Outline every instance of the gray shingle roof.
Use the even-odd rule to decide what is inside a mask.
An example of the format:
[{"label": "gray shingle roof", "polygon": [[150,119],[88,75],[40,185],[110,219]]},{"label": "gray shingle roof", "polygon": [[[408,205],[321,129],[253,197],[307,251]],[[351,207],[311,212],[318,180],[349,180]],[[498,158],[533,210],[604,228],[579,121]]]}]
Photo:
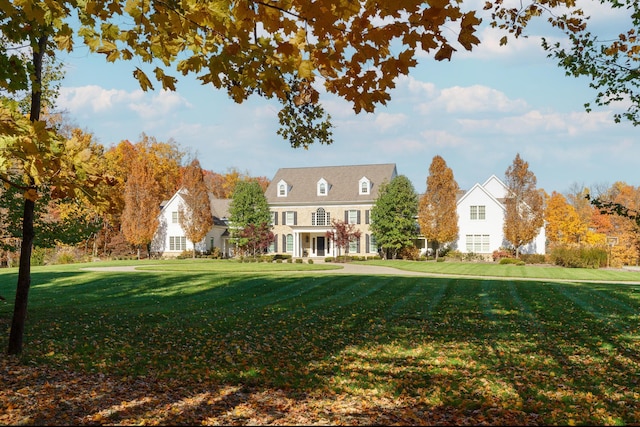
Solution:
[{"label": "gray shingle roof", "polygon": [[212,193],[209,193],[210,204],[213,217],[214,221],[214,225],[226,226],[226,220],[229,216],[229,208],[231,199],[219,199],[213,197]]},{"label": "gray shingle roof", "polygon": [[[377,198],[379,186],[384,182],[390,182],[397,174],[396,164],[390,163],[386,164],[351,165],[341,166],[307,167],[293,168],[279,168],[266,190],[265,195],[269,204],[292,204],[296,203],[303,204],[320,204],[346,202],[364,202],[373,201]],[[359,195],[359,182],[364,176],[371,182],[371,194]],[[317,191],[317,182],[323,178],[329,183],[329,190],[326,196],[318,196]],[[281,180],[285,181],[289,187],[287,197],[277,197],[278,184]]]}]

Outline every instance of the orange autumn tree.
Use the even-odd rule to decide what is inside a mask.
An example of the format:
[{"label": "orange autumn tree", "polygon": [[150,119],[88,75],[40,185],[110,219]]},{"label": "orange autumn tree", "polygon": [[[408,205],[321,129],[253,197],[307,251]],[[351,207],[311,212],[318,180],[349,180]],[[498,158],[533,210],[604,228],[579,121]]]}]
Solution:
[{"label": "orange autumn tree", "polygon": [[190,240],[193,244],[192,257],[195,258],[196,254],[196,244],[203,240],[213,225],[213,219],[208,190],[204,180],[204,174],[202,169],[198,160],[194,159],[183,171],[181,196],[185,204],[179,206],[178,215],[179,223],[185,233],[186,238]]},{"label": "orange autumn tree", "polygon": [[605,193],[592,200],[589,195],[585,196],[595,207],[598,213],[594,217],[599,220],[598,224],[606,235],[611,245],[612,265],[616,266],[637,264],[640,253],[640,189],[629,185],[623,182],[615,182]]},{"label": "orange autumn tree", "polygon": [[159,222],[158,217],[160,203],[162,199],[158,197],[159,191],[159,185],[156,181],[152,170],[141,155],[139,160],[131,165],[131,171],[125,185],[124,196],[124,208],[121,219],[121,226],[122,232],[128,242],[137,248],[137,258],[141,258],[141,249],[144,245],[149,255],[149,246],[158,227]]},{"label": "orange autumn tree", "polygon": [[507,169],[505,175],[505,183],[507,187],[507,194],[505,198],[505,210],[504,233],[505,238],[513,247],[518,258],[522,247],[535,239],[544,223],[544,206],[542,192],[536,188],[537,180],[533,172],[529,170],[528,163],[522,159],[518,152],[513,162]]},{"label": "orange autumn tree", "polygon": [[105,214],[102,235],[106,251],[108,245],[112,249],[118,242],[129,241],[122,234],[122,217],[125,207],[125,188],[132,171],[141,161],[145,164],[158,187],[154,186],[154,197],[158,200],[156,207],[163,200],[168,199],[177,191],[181,177],[181,166],[184,152],[178,144],[171,139],[165,143],[143,133],[138,141],[134,143],[124,139],[105,153],[104,161],[115,176],[116,183],[105,195],[113,202],[113,209]]},{"label": "orange autumn tree", "polygon": [[[132,74],[144,91],[154,89],[152,78],[165,90],[176,90],[177,74],[193,76],[203,83],[225,91],[238,104],[254,95],[280,103],[278,133],[294,147],[306,147],[315,142],[332,143],[331,122],[320,102],[320,93],[334,94],[350,103],[356,113],[369,112],[389,101],[398,77],[408,74],[424,52],[438,60],[450,60],[457,47],[470,50],[481,41],[475,35],[480,21],[475,10],[464,9],[469,3],[451,0],[407,1],[298,0],[278,1],[257,1],[193,0],[171,1],[116,0],[94,1],[62,0],[56,1],[23,0],[1,2],[0,88],[12,94],[26,90],[33,91],[30,120],[40,128],[43,57],[56,57],[58,51],[72,52],[78,42],[88,47],[91,53],[103,55],[107,62],[132,61]],[[539,0],[517,9],[500,1],[485,2],[484,9],[493,9],[492,18],[498,26],[518,36],[529,20],[548,10],[568,7],[562,13],[550,14],[549,20],[553,25],[576,30],[583,28],[582,13],[572,0]],[[28,293],[30,269],[29,249],[21,257],[21,271],[17,287]],[[13,49],[27,45],[33,54],[22,57]],[[33,210],[29,202],[25,202],[26,223],[31,221]]]},{"label": "orange autumn tree", "polygon": [[418,219],[421,233],[428,241],[433,243],[435,256],[437,260],[439,247],[443,244],[456,240],[459,230],[457,208],[456,204],[459,187],[454,178],[453,172],[447,165],[444,159],[437,154],[432,160],[427,179],[427,189],[419,201]]},{"label": "orange autumn tree", "polygon": [[554,190],[547,200],[545,208],[545,215],[546,223],[545,228],[547,238],[550,244],[579,244],[583,242],[588,230],[588,224],[583,222],[573,206],[569,204],[564,196]]}]

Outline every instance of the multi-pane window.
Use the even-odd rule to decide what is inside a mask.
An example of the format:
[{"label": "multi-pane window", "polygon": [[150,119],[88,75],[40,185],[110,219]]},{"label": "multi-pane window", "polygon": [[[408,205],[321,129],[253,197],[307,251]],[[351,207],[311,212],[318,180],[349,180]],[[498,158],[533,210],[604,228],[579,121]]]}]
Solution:
[{"label": "multi-pane window", "polygon": [[293,236],[292,234],[288,234],[286,237],[286,252],[293,252]]},{"label": "multi-pane window", "polygon": [[359,222],[359,211],[357,210],[350,210],[348,211],[347,212],[346,219],[347,223],[352,224],[358,224]]},{"label": "multi-pane window", "polygon": [[296,215],[295,211],[287,211],[285,214],[285,224],[288,225],[296,225]]},{"label": "multi-pane window", "polygon": [[184,236],[170,236],[169,239],[169,249],[172,251],[181,251],[186,250],[186,237]]},{"label": "multi-pane window", "polygon": [[322,208],[317,208],[316,212],[312,212],[312,225],[315,226],[325,226],[330,224],[330,214],[327,212]]},{"label": "multi-pane window", "polygon": [[490,250],[490,236],[487,234],[480,235],[478,234],[467,234],[466,237],[466,246],[467,252],[478,253],[488,253]]},{"label": "multi-pane window", "polygon": [[175,224],[179,223],[179,211],[172,211],[171,214],[171,221],[174,225]]},{"label": "multi-pane window", "polygon": [[278,187],[278,195],[279,197],[286,196],[286,184],[284,183],[280,183]]},{"label": "multi-pane window", "polygon": [[377,247],[377,243],[374,235],[370,235],[369,244],[369,248],[368,252],[371,253],[376,253],[378,249]]},{"label": "multi-pane window", "polygon": [[368,183],[367,181],[362,181],[361,184],[361,194],[368,194],[369,190]]},{"label": "multi-pane window", "polygon": [[319,195],[326,195],[326,184],[324,183],[320,183],[319,186],[318,191]]},{"label": "multi-pane window", "polygon": [[473,205],[475,206],[470,206],[470,219],[473,220],[485,220],[486,217],[485,210],[486,207],[483,205],[476,205],[478,206]]}]

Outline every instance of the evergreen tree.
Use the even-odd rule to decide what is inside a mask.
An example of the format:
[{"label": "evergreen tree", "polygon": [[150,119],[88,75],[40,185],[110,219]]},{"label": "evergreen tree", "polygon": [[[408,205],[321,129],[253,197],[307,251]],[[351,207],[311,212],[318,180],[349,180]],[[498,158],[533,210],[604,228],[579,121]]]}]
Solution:
[{"label": "evergreen tree", "polygon": [[[245,180],[238,183],[233,194],[229,209],[229,221],[231,228],[231,237],[239,249],[245,252],[253,250],[249,248],[264,247],[260,243],[261,236],[265,239],[270,240],[267,245],[273,240],[273,234],[263,232],[266,226],[271,225],[271,213],[265,196],[261,186],[256,180]],[[256,233],[249,233],[250,230],[256,230]]]},{"label": "evergreen tree", "polygon": [[418,197],[410,180],[405,175],[398,175],[389,182],[381,185],[377,199],[371,211],[371,223],[370,228],[377,243],[384,251],[386,258],[390,252],[392,260],[396,258],[400,250],[414,245],[414,240],[417,236],[416,218],[418,207]]}]

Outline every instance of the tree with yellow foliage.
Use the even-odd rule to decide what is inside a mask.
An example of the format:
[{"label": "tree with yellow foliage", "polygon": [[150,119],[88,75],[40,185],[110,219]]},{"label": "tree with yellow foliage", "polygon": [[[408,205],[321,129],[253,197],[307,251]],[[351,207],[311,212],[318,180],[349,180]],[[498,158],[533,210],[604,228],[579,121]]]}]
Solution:
[{"label": "tree with yellow foliage", "polygon": [[[315,141],[332,143],[330,118],[321,106],[319,84],[324,85],[324,90],[350,102],[355,112],[370,111],[388,101],[397,77],[408,74],[422,52],[432,53],[436,60],[450,59],[457,46],[469,50],[480,42],[475,33],[480,21],[474,10],[463,10],[466,3],[452,0],[406,1],[296,0],[277,1],[123,0],[88,1],[68,0],[22,0],[0,2],[0,88],[12,93],[29,90],[31,94],[30,126],[16,126],[7,134],[19,140],[27,135],[38,144],[45,143],[44,126],[40,121],[43,58],[55,56],[57,50],[72,52],[77,39],[110,62],[135,60],[133,74],[143,90],[154,89],[150,75],[166,90],[176,90],[177,79],[170,69],[184,76],[193,75],[202,82],[227,91],[230,98],[239,103],[255,95],[281,103],[279,134],[294,147],[307,147]],[[485,2],[485,9],[494,8],[493,15],[499,26],[518,37],[524,24],[544,10],[569,6],[569,10],[548,18],[556,25],[579,27],[573,20],[581,19],[572,0],[538,0],[522,9],[514,9],[501,1]],[[35,199],[38,174],[32,173],[25,183],[27,200]],[[31,53],[27,57],[15,54],[14,47],[27,46]],[[28,167],[48,167],[45,154]],[[28,289],[28,275],[20,274],[18,288]],[[26,202],[25,211],[26,222],[31,221],[32,207]],[[12,352],[21,352],[21,346],[12,346]],[[30,248],[23,256],[30,258]],[[43,153],[38,145],[35,153]]]},{"label": "tree with yellow foliage", "polygon": [[507,187],[507,193],[505,197],[505,210],[504,233],[505,238],[513,247],[518,258],[522,246],[531,242],[539,233],[541,228],[544,224],[544,206],[542,192],[536,188],[537,180],[533,172],[529,170],[528,163],[522,159],[518,152],[513,162],[507,169],[505,175],[505,183]]},{"label": "tree with yellow foliage", "polygon": [[583,222],[577,213],[574,207],[568,203],[565,197],[560,193],[553,191],[551,195],[547,200],[545,208],[545,217],[546,223],[545,228],[546,232],[546,236],[550,244],[579,244],[583,242],[588,230],[588,224]]},{"label": "tree with yellow foliage", "polygon": [[459,188],[452,171],[441,156],[435,155],[429,169],[429,174],[426,181],[427,187],[419,202],[418,219],[421,233],[433,247],[436,259],[438,258],[438,250],[441,245],[451,242],[457,239],[459,229],[458,225],[457,200],[457,195]]}]

